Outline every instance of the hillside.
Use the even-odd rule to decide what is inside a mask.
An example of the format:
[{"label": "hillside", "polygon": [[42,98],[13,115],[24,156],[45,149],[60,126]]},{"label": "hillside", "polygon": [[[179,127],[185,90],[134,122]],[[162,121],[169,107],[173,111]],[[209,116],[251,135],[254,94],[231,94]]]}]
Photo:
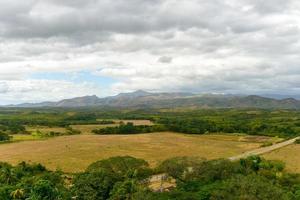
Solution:
[{"label": "hillside", "polygon": [[96,96],[90,96],[78,97],[70,99],[67,99],[56,102],[43,102],[34,104],[30,103],[8,106],[11,107],[85,107],[100,106],[130,108],[163,108],[186,107],[213,108],[249,108],[280,109],[300,109],[300,101],[292,98],[281,99],[281,100],[253,95],[247,96],[222,95],[204,94],[198,95],[190,93],[152,93],[140,90],[130,93],[121,93],[115,96],[100,98]]}]

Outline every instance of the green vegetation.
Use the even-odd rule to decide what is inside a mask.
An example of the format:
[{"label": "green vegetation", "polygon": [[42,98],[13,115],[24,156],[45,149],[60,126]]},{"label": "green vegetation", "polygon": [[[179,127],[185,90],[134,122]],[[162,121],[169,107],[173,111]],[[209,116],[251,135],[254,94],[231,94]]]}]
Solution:
[{"label": "green vegetation", "polygon": [[9,200],[13,199],[24,200],[45,200],[70,199],[71,197],[70,193],[65,186],[63,178],[61,172],[51,172],[45,169],[46,168],[39,164],[30,165],[23,162],[16,166],[12,166],[6,163],[0,163],[0,194],[1,200]]},{"label": "green vegetation", "polygon": [[160,125],[151,125],[153,126],[145,125],[138,125],[136,126],[132,123],[129,122],[125,124],[123,123],[116,127],[109,127],[98,129],[96,129],[92,130],[93,133],[98,134],[131,134],[146,133],[157,132],[166,131],[166,129],[164,126]]},{"label": "green vegetation", "polygon": [[7,133],[1,132],[0,133],[0,142],[10,141],[9,140],[11,139],[11,135],[10,137]]},{"label": "green vegetation", "polygon": [[[39,164],[30,165],[23,162],[16,166],[12,166],[5,163],[0,163],[0,195],[2,200],[11,200],[15,199],[22,200],[56,200],[60,199],[69,200],[73,199],[84,200],[200,200],[230,199],[291,200],[296,200],[300,198],[300,175],[294,174],[289,174],[284,171],[284,163],[277,161],[268,161],[256,156],[233,162],[226,160],[217,160],[207,161],[202,159],[183,157],[172,158],[162,162],[156,169],[151,169],[146,161],[127,156],[123,157],[114,157],[96,162],[89,166],[85,172],[69,175],[65,175],[58,171],[54,172],[49,171]],[[160,188],[157,192],[149,187],[151,181],[157,177],[166,176],[175,180],[172,188]],[[167,181],[165,178],[160,181]]]},{"label": "green vegetation", "polygon": [[300,144],[300,139],[296,139],[298,140],[295,140],[295,144]]},{"label": "green vegetation", "polygon": [[115,124],[115,121],[111,120],[98,120],[98,122],[97,120],[98,124],[105,125],[111,124]]},{"label": "green vegetation", "polygon": [[[272,121],[267,117],[272,113],[266,113],[266,118],[262,118],[259,116],[245,113],[247,112],[241,112],[239,116],[237,112],[234,116],[229,115],[229,113],[224,113],[216,116],[188,117],[162,117],[156,120],[157,123],[164,124],[168,130],[178,132],[188,133],[193,134],[199,134],[219,132],[228,133],[243,133],[253,135],[265,135],[270,136],[291,137],[295,136],[299,134],[299,128],[298,123],[292,123],[288,121],[282,116],[278,119],[274,118]],[[297,116],[296,120],[294,117],[293,121],[298,120],[299,120]]]},{"label": "green vegetation", "polygon": [[[124,110],[92,108],[70,109],[57,109],[53,108],[49,109],[15,109],[3,108],[0,112],[0,129],[9,134],[26,133],[25,126],[29,126],[66,127],[74,125],[86,125],[90,124],[107,125],[117,123],[110,119],[126,120],[132,120],[136,119],[143,120],[152,120],[157,125],[163,125],[165,130],[193,134],[216,133],[216,132],[229,133],[241,133],[255,135],[277,136],[286,138],[293,137],[299,134],[300,130],[300,111],[294,110],[273,110],[251,109],[212,109],[192,110],[184,109],[172,110],[164,109]],[[141,131],[141,129],[159,128],[157,127],[134,127],[140,130],[132,132],[153,132],[150,130],[145,130]],[[118,131],[112,128],[106,130],[107,134]],[[100,130],[94,132],[100,133]]]},{"label": "green vegetation", "polygon": [[25,133],[26,131],[25,126],[21,125],[20,123],[12,122],[11,122],[7,120],[2,120],[0,126],[0,131],[1,131],[11,134]]}]

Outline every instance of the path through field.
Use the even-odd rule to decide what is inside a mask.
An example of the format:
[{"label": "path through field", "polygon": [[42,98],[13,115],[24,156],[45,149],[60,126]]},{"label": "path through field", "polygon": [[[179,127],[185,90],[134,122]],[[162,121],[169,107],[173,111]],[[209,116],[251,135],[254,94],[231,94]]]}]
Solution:
[{"label": "path through field", "polygon": [[280,143],[275,144],[271,146],[265,147],[260,148],[248,151],[242,154],[235,156],[229,158],[229,160],[238,160],[242,158],[244,158],[255,155],[260,155],[265,154],[278,149],[292,144],[298,139],[300,139],[300,137],[297,137]]},{"label": "path through field", "polygon": [[[245,153],[236,156],[230,157],[229,156],[229,160],[233,160],[231,161],[242,159],[240,158],[244,158],[255,155],[260,155],[265,154],[270,152],[287,146],[292,144],[298,139],[300,139],[300,137],[297,137],[286,141],[275,144],[271,146],[265,147],[260,148],[245,152]],[[154,175],[150,178],[149,183],[150,181],[150,185],[154,185],[152,187],[153,190],[162,190],[165,188],[166,188],[163,184],[168,183],[164,180],[167,174],[157,174],[159,175]],[[167,186],[175,186],[175,184],[170,184]]]}]

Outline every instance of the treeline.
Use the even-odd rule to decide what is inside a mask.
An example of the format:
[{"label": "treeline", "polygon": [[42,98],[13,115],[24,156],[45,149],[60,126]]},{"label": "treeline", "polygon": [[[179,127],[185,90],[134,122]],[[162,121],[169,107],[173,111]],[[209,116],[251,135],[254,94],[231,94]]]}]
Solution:
[{"label": "treeline", "polygon": [[130,134],[147,133],[165,131],[170,131],[191,134],[219,133],[243,133],[251,135],[262,135],[271,136],[288,137],[292,137],[297,136],[300,132],[288,126],[281,126],[277,125],[258,122],[243,123],[239,122],[217,122],[213,120],[206,119],[192,118],[160,118],[155,121],[158,125],[134,125],[133,123],[121,124],[119,126],[102,128],[91,131],[96,134]]},{"label": "treeline", "polygon": [[[153,109],[133,110],[99,109],[95,108],[67,109],[43,109],[24,109],[0,110],[0,130],[10,134],[23,132],[26,126],[34,126],[65,127],[77,124],[106,124],[113,123],[113,119],[146,119],[162,125],[168,130],[187,133],[198,134],[218,132],[229,133],[242,133],[256,135],[263,135],[285,137],[292,137],[300,133],[300,111],[286,110],[240,109],[205,109],[197,110],[189,109],[157,110]],[[151,130],[145,130],[144,132],[151,132]],[[106,131],[115,132],[110,129]]]},{"label": "treeline", "polygon": [[[123,157],[115,157],[99,161],[92,164],[83,172],[75,174],[72,177],[63,175],[61,172],[50,172],[41,165],[30,165],[23,162],[16,166],[12,166],[6,163],[0,163],[0,197],[4,200],[56,200],[60,199],[67,200],[75,199],[80,200],[213,200],[222,199],[285,200],[296,200],[300,199],[300,176],[296,174],[289,174],[284,171],[284,163],[277,161],[268,161],[258,157],[251,157],[233,162],[226,160],[216,160],[208,161],[203,159],[183,157],[169,159],[163,162],[157,167],[152,169],[146,161],[127,156]],[[162,188],[158,191],[153,190],[149,186],[151,178],[155,174],[161,174],[162,172],[167,179],[171,178],[175,179],[175,186],[166,191]]]},{"label": "treeline", "polygon": [[26,131],[26,129],[24,125],[20,123],[8,120],[1,120],[0,123],[0,131],[5,132],[11,134],[25,133]]},{"label": "treeline", "polygon": [[150,125],[152,126],[146,125],[135,125],[132,123],[129,122],[125,124],[123,123],[122,122],[119,126],[113,127],[109,127],[97,129],[92,130],[93,133],[98,134],[130,134],[147,133],[164,131],[167,129],[164,126],[160,125]]},{"label": "treeline", "polygon": [[2,142],[6,142],[11,140],[12,137],[8,134],[4,132],[1,132],[0,130],[0,144]]},{"label": "treeline", "polygon": [[172,131],[185,133],[192,134],[217,133],[243,133],[253,135],[279,136],[282,137],[292,137],[300,134],[296,129],[287,125],[284,126],[276,124],[270,124],[258,121],[251,122],[241,121],[233,121],[229,122],[224,120],[225,121],[219,121],[207,119],[191,118],[161,118],[155,121],[158,123],[163,124],[168,130]]}]

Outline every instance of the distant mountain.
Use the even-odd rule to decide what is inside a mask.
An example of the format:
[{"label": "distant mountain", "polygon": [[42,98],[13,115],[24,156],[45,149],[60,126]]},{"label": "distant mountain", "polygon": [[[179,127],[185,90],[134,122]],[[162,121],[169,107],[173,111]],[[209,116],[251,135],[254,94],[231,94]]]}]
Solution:
[{"label": "distant mountain", "polygon": [[293,98],[279,99],[268,98],[255,95],[245,96],[206,94],[178,93],[152,93],[140,90],[130,93],[121,93],[115,96],[100,98],[94,95],[62,100],[58,102],[45,102],[33,104],[29,103],[10,106],[11,107],[61,107],[82,107],[101,106],[127,108],[168,108],[185,107],[208,108],[249,108],[282,109],[300,109],[300,101]]}]

